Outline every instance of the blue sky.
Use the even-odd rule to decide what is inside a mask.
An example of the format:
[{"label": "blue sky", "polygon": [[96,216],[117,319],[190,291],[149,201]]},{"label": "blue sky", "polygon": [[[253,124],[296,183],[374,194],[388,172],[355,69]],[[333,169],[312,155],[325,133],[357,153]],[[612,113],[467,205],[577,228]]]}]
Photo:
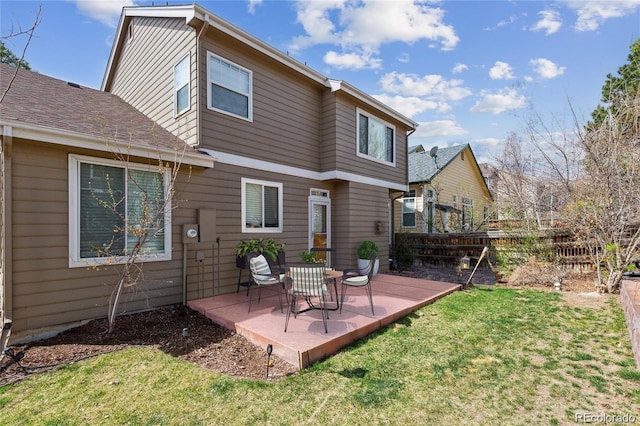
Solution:
[{"label": "blue sky", "polygon": [[[428,147],[470,143],[479,162],[487,161],[500,154],[502,143],[510,133],[525,134],[526,124],[536,114],[549,123],[570,122],[569,105],[586,120],[597,104],[607,73],[616,74],[618,68],[626,63],[630,44],[640,36],[640,0],[559,1],[305,1],[235,0],[231,1],[198,1],[201,6],[331,78],[344,80],[393,107],[420,124],[418,131],[410,137],[410,145],[423,144]],[[31,25],[38,5],[42,4],[42,20],[25,55],[33,70],[57,78],[100,89],[122,5],[151,5],[151,1],[111,0],[10,1],[0,0],[0,36],[5,37]],[[2,40],[19,56],[27,39],[19,36]],[[170,5],[186,3],[170,0]],[[154,2],[164,6],[166,0]]]}]

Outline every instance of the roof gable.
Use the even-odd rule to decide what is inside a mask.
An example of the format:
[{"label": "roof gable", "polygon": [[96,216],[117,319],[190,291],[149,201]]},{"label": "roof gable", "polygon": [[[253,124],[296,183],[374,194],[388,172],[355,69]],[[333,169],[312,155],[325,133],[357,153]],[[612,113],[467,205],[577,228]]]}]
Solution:
[{"label": "roof gable", "polygon": [[470,148],[469,144],[464,144],[455,146],[442,148],[438,149],[434,157],[430,156],[430,151],[426,151],[421,145],[411,148],[409,152],[408,159],[409,168],[408,173],[410,183],[430,182],[440,171],[446,167],[462,152],[467,148]]},{"label": "roof gable", "polygon": [[[187,155],[205,158],[203,154],[197,153],[195,149],[185,143],[115,95],[64,81],[26,70],[16,68],[6,64],[0,64],[0,91],[4,92],[10,83],[11,87],[0,106],[0,124],[30,130],[40,135],[48,133],[58,135],[45,141],[52,142],[57,139],[62,144],[66,134],[71,145],[71,139],[93,141],[92,148],[110,151],[129,147],[148,151],[150,155],[158,156],[161,151],[168,153],[184,149]],[[15,73],[16,79],[10,81]],[[210,158],[207,162],[212,167]]]}]

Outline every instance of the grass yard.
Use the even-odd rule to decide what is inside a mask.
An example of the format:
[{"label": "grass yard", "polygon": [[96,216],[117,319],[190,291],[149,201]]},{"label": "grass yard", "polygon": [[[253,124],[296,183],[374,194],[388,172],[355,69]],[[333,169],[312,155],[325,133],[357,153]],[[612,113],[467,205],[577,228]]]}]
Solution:
[{"label": "grass yard", "polygon": [[44,425],[131,424],[136,425],[289,424],[400,424],[404,425],[509,424],[573,424],[587,416],[609,416],[609,420],[632,416],[640,423],[640,372],[636,369],[624,319],[617,297],[595,307],[570,304],[561,293],[522,289],[498,288],[491,290],[477,288],[445,297],[300,373],[275,382],[234,379],[204,370],[149,348],[127,349],[70,365],[0,388],[0,425]]}]

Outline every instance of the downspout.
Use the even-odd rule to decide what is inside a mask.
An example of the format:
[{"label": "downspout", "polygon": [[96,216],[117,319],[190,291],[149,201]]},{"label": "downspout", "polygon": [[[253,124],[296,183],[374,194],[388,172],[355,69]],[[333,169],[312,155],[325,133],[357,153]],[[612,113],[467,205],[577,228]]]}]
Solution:
[{"label": "downspout", "polygon": [[[408,192],[404,192],[398,196],[392,199],[391,204],[391,232],[392,236],[391,241],[391,247],[395,249],[395,201],[400,198],[404,197]],[[406,141],[407,145],[407,149],[405,151],[405,164],[407,164],[406,172],[407,190],[409,185],[408,178],[408,139],[417,129],[417,127],[414,127],[407,132]]]},{"label": "downspout", "polygon": [[0,254],[0,300],[1,304],[0,308],[1,314],[0,320],[3,327],[12,321],[13,314],[12,267],[12,166],[11,158],[12,156],[12,128],[8,126],[2,126],[0,135],[2,139],[0,146],[0,177],[2,177],[0,184]]},{"label": "downspout", "polygon": [[200,146],[200,136],[202,135],[201,120],[201,94],[200,83],[201,77],[199,67],[201,60],[200,56],[201,52],[200,44],[202,35],[206,32],[210,24],[209,18],[209,14],[204,14],[203,21],[203,25],[197,35],[196,40],[196,90],[197,94],[196,105],[196,117],[197,137],[196,146]]},{"label": "downspout", "polygon": [[[209,15],[205,13],[202,27],[198,32],[196,38],[196,81],[195,85],[196,95],[196,131],[197,139],[195,145],[196,147],[200,145],[200,136],[202,135],[201,120],[201,106],[200,81],[201,80],[199,67],[200,63],[200,53],[201,55],[200,42],[201,38],[208,28],[210,24]],[[188,272],[187,261],[188,249],[186,243],[183,241],[182,290],[183,305],[186,305],[187,299],[187,278]],[[214,268],[212,263],[212,273]]]}]

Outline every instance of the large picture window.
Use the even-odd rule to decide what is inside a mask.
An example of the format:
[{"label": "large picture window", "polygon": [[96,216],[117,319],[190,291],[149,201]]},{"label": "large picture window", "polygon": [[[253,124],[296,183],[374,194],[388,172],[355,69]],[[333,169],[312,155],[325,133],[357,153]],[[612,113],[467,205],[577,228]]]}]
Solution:
[{"label": "large picture window", "polygon": [[186,111],[190,108],[190,70],[189,55],[186,55],[174,68],[174,113],[176,116]]},{"label": "large picture window", "polygon": [[357,109],[358,119],[357,118],[358,135],[357,140],[358,148],[358,155],[368,157],[378,161],[389,163],[395,163],[394,151],[395,135],[395,128],[388,124]]},{"label": "large picture window", "polygon": [[146,261],[171,260],[171,233],[166,231],[170,226],[170,207],[165,201],[169,179],[169,172],[161,173],[155,168],[122,163],[115,161],[73,155],[69,156],[69,169],[70,219],[69,223],[70,251],[70,266],[85,266],[93,264],[106,264],[123,263],[145,234],[147,234],[140,254]]},{"label": "large picture window", "polygon": [[402,199],[402,227],[416,227],[416,194],[415,190],[410,190],[408,196]]},{"label": "large picture window", "polygon": [[208,68],[207,72],[208,94],[208,106],[212,109],[249,120],[252,120],[252,72],[248,70],[211,53],[208,53]]},{"label": "large picture window", "polygon": [[277,183],[243,178],[241,182],[242,188],[242,232],[282,232],[282,214],[283,208],[282,187],[282,183]]}]

